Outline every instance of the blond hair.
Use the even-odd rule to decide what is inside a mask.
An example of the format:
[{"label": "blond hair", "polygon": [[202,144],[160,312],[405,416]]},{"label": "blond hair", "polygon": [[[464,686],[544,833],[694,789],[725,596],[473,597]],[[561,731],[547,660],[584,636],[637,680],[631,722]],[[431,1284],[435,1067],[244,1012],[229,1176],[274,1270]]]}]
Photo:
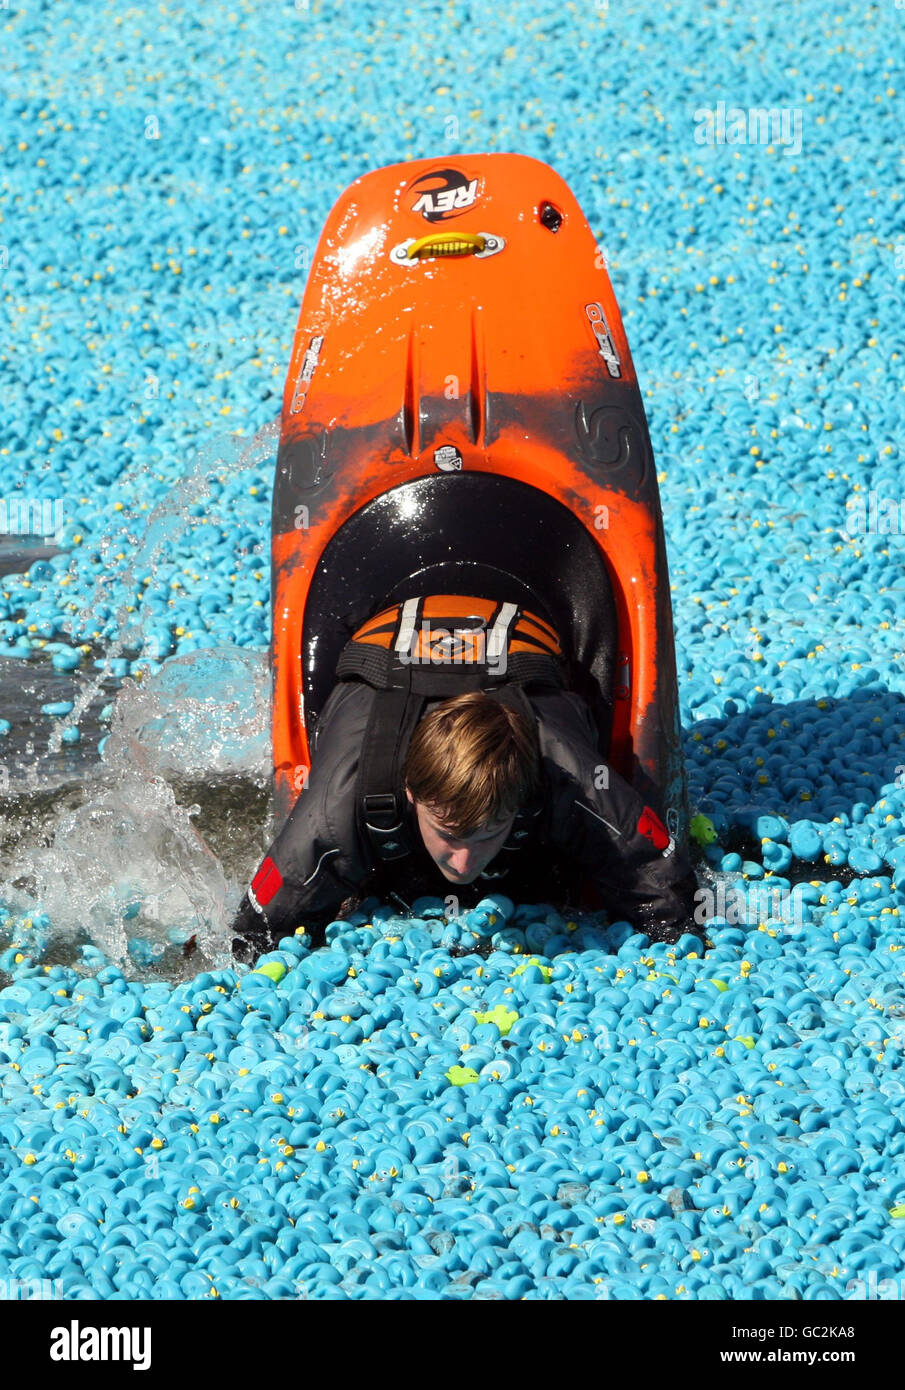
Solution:
[{"label": "blond hair", "polygon": [[483,691],[474,691],[445,700],[420,720],[412,735],[403,769],[404,780],[413,797],[422,803],[458,838],[465,838],[479,829],[510,817],[538,792],[540,781],[540,756],[536,733],[524,714],[488,697]]}]

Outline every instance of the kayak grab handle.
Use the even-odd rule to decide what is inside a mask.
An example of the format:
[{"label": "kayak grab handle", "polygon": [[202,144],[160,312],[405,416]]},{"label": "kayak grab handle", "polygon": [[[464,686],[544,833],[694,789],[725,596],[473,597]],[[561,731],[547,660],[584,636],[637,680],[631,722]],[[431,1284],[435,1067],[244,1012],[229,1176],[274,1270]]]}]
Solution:
[{"label": "kayak grab handle", "polygon": [[482,259],[498,254],[506,247],[505,238],[492,233],[474,233],[446,231],[431,233],[417,239],[409,239],[393,247],[388,258],[397,265],[410,266],[424,259],[472,256]]},{"label": "kayak grab handle", "polygon": [[479,254],[485,250],[486,238],[483,234],[459,232],[440,232],[426,235],[412,242],[407,249],[408,259],[439,256],[458,256]]}]

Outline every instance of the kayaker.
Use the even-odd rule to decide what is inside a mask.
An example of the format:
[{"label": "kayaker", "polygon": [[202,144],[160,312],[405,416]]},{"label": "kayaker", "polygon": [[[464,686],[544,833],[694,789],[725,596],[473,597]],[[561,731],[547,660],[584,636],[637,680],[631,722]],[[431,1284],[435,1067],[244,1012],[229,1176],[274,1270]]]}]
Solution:
[{"label": "kayaker", "polygon": [[[599,755],[595,725],[585,700],[564,686],[550,626],[521,609],[510,625],[510,646],[496,650],[497,683],[487,686],[492,655],[488,624],[476,624],[470,635],[482,634],[480,660],[467,660],[468,638],[441,628],[412,639],[414,656],[400,663],[399,644],[379,635],[400,633],[400,604],[366,623],[344,652],[338,681],[317,724],[310,773],[289,818],[254,876],[233,924],[235,957],[249,962],[303,925],[320,944],[325,926],[373,893],[407,912],[419,895],[437,895],[464,909],[495,888],[513,900],[578,906],[582,885],[596,888],[611,920],[626,919],[653,941],[676,942],[684,931],[702,938],[702,928],[694,920],[696,878],[690,861],[652,807]],[[430,671],[421,678],[435,691],[439,672],[451,682],[483,685],[446,698],[414,698],[399,689],[400,674],[417,668],[417,650]],[[389,662],[383,676],[375,674],[378,656]],[[538,654],[524,655],[532,641]]]}]

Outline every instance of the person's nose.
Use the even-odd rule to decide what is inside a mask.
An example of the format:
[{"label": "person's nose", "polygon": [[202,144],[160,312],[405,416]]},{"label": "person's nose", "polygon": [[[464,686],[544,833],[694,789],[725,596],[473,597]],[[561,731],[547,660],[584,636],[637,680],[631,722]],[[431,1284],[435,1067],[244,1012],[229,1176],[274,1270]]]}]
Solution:
[{"label": "person's nose", "polygon": [[454,874],[462,876],[472,872],[478,868],[480,863],[480,851],[473,847],[463,847],[452,852],[448,860],[448,866]]}]

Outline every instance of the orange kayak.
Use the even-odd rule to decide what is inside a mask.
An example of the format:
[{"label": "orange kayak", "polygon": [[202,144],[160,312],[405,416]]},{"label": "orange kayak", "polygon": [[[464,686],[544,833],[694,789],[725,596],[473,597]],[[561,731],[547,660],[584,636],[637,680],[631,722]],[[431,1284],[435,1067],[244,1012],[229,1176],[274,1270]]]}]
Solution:
[{"label": "orange kayak", "polygon": [[357,178],[336,202],[321,235],[306,286],[285,387],[273,504],[272,565],[273,756],[278,827],[306,783],[316,721],[335,682],[337,661],[348,638],[371,616],[411,593],[480,595],[523,604],[554,626],[568,657],[572,681],[595,715],[601,755],[659,811],[678,842],[687,847],[687,800],[682,756],[670,588],[653,450],[632,360],[602,254],[571,190],[548,165],[518,154],[476,154],[392,165]]}]

